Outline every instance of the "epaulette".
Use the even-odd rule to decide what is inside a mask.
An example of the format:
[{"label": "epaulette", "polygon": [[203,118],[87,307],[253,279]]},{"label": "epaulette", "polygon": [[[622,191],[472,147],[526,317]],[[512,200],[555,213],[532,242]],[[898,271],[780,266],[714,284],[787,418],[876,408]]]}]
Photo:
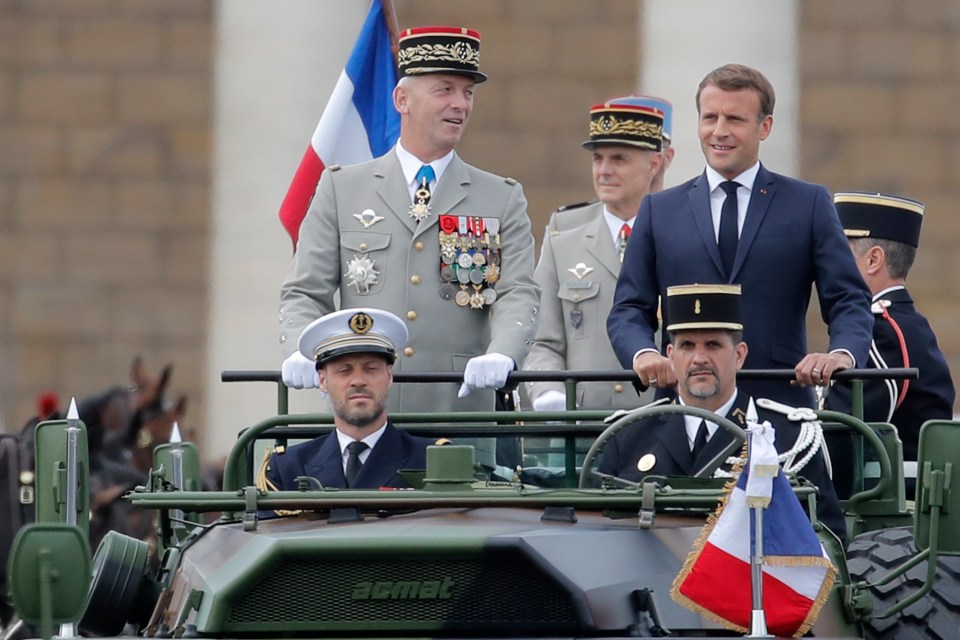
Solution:
[{"label": "epaulette", "polygon": [[333,171],[338,171],[343,167],[339,164],[335,164],[328,167],[327,168],[328,170]]},{"label": "epaulette", "polygon": [[517,180],[511,177],[505,177],[505,182],[508,184],[513,185],[517,184]]},{"label": "epaulette", "polygon": [[872,313],[878,315],[883,315],[886,309],[893,305],[889,300],[882,299],[872,303],[871,308]]},{"label": "epaulette", "polygon": [[588,201],[570,204],[564,205],[556,209],[556,212],[561,212],[579,208],[593,204],[598,200],[592,200]]}]

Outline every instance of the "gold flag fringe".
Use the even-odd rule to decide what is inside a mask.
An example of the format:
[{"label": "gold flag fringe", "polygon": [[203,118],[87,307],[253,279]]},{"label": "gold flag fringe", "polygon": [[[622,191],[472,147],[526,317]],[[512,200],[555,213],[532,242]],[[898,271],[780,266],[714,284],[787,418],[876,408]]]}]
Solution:
[{"label": "gold flag fringe", "polygon": [[[743,469],[743,461],[733,467],[731,480],[724,485],[722,498],[716,510],[709,515],[705,524],[697,538],[680,571],[673,581],[670,592],[671,598],[685,608],[726,628],[743,633],[750,632],[749,628],[730,622],[692,600],[680,592],[680,587],[689,575],[729,499]],[[794,637],[803,636],[811,629],[827,599],[837,576],[837,570],[831,561],[825,557],[818,558],[786,556],[764,556],[764,564],[770,566],[817,566],[826,569],[826,574],[813,604],[804,620],[794,633]],[[746,460],[746,443],[739,459]]]}]

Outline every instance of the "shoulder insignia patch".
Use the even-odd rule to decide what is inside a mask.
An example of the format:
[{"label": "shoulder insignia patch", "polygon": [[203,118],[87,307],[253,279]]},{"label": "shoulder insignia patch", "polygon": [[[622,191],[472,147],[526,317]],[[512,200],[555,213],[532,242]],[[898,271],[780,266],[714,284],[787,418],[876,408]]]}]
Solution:
[{"label": "shoulder insignia patch", "polygon": [[556,209],[556,212],[566,211],[579,208],[590,205],[596,202],[596,200],[582,202],[564,205]]},{"label": "shoulder insignia patch", "polygon": [[517,180],[511,177],[506,177],[504,181],[508,184],[513,185],[517,184]]}]

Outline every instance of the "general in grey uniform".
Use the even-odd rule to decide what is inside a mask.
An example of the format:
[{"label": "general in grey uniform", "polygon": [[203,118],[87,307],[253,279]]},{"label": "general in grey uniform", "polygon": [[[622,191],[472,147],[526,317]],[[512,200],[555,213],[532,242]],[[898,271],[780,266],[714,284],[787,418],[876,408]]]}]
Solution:
[{"label": "general in grey uniform", "polygon": [[[407,383],[391,396],[390,412],[493,410],[494,388],[503,386],[510,371],[523,362],[534,336],[539,292],[533,278],[534,246],[522,186],[515,180],[488,173],[463,162],[454,151],[472,112],[474,87],[487,78],[479,70],[479,33],[461,28],[425,27],[401,33],[398,70],[401,78],[394,92],[394,105],[401,114],[401,138],[392,151],[367,163],[326,169],[302,226],[297,250],[281,290],[280,340],[284,356],[284,380],[297,378],[287,372],[301,366],[295,338],[312,320],[335,310],[334,296],[339,292],[340,308],[371,307],[387,310],[406,320],[410,335],[396,362],[395,370],[464,372],[463,386]],[[478,460],[491,467],[491,460],[478,450]]]},{"label": "general in grey uniform", "polygon": [[[525,363],[526,370],[621,370],[604,328],[620,269],[622,250],[641,200],[648,193],[655,175],[662,174],[665,112],[671,108],[668,102],[659,99],[631,96],[612,100],[592,108],[590,115],[590,139],[582,145],[593,153],[593,181],[598,198],[595,202],[563,207],[552,215],[547,227],[535,276],[541,288],[541,317],[534,345]],[[633,408],[652,400],[650,392],[638,397],[629,383],[621,381],[580,383],[577,388],[576,406],[589,409]],[[527,383],[526,390],[536,410],[561,410],[565,406],[564,388],[561,382]]]}]

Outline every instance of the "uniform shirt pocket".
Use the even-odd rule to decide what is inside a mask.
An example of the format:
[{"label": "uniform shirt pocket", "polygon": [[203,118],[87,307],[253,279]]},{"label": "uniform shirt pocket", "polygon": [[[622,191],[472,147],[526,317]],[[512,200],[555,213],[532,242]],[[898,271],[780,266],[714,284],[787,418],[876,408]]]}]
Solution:
[{"label": "uniform shirt pocket", "polygon": [[363,231],[342,231],[340,235],[342,279],[341,288],[353,295],[373,295],[379,293],[383,288],[389,269],[386,268],[387,252],[391,239],[390,234],[361,230]]},{"label": "uniform shirt pocket", "polygon": [[591,336],[595,334],[601,322],[605,323],[608,310],[604,311],[599,308],[600,283],[591,281],[560,282],[557,295],[560,299],[564,316],[563,320],[568,337],[575,339],[579,339]]}]

